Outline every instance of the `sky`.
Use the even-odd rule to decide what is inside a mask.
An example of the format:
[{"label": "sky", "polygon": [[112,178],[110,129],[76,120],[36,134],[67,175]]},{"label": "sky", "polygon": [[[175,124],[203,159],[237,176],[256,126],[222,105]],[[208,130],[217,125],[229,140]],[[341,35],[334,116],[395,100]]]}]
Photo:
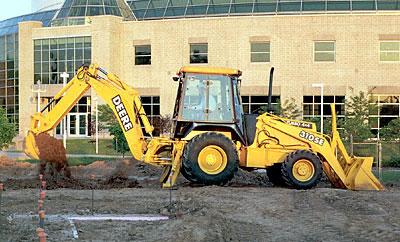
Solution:
[{"label": "sky", "polygon": [[31,0],[0,0],[0,21],[10,18],[22,15],[31,13]]}]

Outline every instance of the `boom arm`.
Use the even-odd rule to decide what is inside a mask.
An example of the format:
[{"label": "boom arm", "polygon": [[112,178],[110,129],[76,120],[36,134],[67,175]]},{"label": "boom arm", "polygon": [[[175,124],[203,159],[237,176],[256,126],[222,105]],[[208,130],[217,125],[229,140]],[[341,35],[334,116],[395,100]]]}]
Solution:
[{"label": "boom arm", "polygon": [[[128,142],[131,152],[136,159],[142,160],[146,151],[147,147],[140,124],[139,116],[144,126],[146,132],[151,136],[154,128],[151,126],[144,110],[137,91],[119,79],[115,75],[107,73],[96,64],[92,63],[89,67],[82,66],[78,71],[76,76],[66,85],[42,111],[31,116],[31,126],[25,142],[26,146],[25,153],[34,158],[39,159],[37,147],[35,140],[36,135],[47,132],[54,129],[87,91],[91,88],[106,101],[116,115],[120,125]],[[43,112],[50,104],[58,100],[58,102],[46,116]],[[107,79],[101,78],[98,74],[98,70],[108,77]]]}]

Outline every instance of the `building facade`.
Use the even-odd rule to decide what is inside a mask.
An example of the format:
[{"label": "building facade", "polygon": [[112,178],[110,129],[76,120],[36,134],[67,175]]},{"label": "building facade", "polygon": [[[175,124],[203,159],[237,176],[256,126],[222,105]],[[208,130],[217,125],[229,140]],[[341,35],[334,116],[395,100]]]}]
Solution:
[{"label": "building facade", "polygon": [[[172,113],[176,95],[177,85],[172,78],[182,65],[237,68],[243,71],[241,90],[243,104],[245,112],[257,112],[266,102],[270,67],[275,67],[273,94],[275,99],[292,100],[303,110],[303,117],[319,117],[321,113],[321,89],[311,85],[324,83],[324,117],[330,117],[329,103],[335,103],[340,115],[344,115],[346,98],[361,91],[373,93],[371,99],[381,107],[371,120],[375,131],[400,115],[400,8],[395,1],[294,1],[290,2],[270,1],[196,1],[192,0],[176,1],[172,0],[158,1],[153,0],[139,1],[122,1],[89,1],[66,0],[60,9],[42,12],[40,18],[33,14],[0,22],[0,105],[5,108],[10,119],[17,123],[21,136],[25,135],[30,126],[30,115],[37,110],[38,102],[35,83],[40,80],[43,88],[39,102],[41,108],[63,87],[61,73],[67,72],[70,80],[78,67],[85,62],[96,62],[104,69],[116,74],[139,91],[147,113],[153,117]],[[104,103],[95,93],[89,91],[68,115],[68,135],[72,137],[90,136],[89,124],[94,110],[94,99],[100,104]],[[126,6],[130,7],[130,13],[126,13]]]}]

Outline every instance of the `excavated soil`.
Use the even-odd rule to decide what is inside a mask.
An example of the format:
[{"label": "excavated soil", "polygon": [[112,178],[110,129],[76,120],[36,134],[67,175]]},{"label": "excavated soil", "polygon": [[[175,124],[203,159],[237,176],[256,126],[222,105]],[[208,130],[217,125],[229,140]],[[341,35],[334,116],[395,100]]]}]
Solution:
[{"label": "excavated soil", "polygon": [[47,133],[40,133],[39,135],[35,136],[35,141],[39,151],[39,159],[45,162],[55,163],[58,171],[65,167],[67,163],[66,150],[61,140],[55,138],[55,137],[51,136]]},{"label": "excavated soil", "polygon": [[[49,236],[48,241],[242,241],[400,241],[400,183],[386,183],[387,191],[351,191],[331,188],[330,183],[325,179],[314,189],[303,191],[273,187],[264,173],[239,170],[234,179],[223,187],[195,187],[182,177],[179,177],[177,189],[172,191],[171,219],[161,221],[74,221],[78,239],[74,239],[73,228],[67,218],[73,216],[89,216],[91,205],[91,188],[94,187],[94,213],[98,215],[123,216],[128,215],[157,216],[168,215],[170,190],[161,188],[158,179],[163,170],[131,159],[115,160],[96,162],[86,166],[70,167],[71,177],[60,174],[45,173],[44,179],[47,183],[47,192],[44,204],[44,209],[46,213],[45,230]],[[37,202],[39,195],[39,165],[17,162],[0,156],[0,183],[4,183],[0,212],[0,241],[37,241],[36,232],[39,223],[37,213]],[[91,173],[96,176],[91,180]]]}]

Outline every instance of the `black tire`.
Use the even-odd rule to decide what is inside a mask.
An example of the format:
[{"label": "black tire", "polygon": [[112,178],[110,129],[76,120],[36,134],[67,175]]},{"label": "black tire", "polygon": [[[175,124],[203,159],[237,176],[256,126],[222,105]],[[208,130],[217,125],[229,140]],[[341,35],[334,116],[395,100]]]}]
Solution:
[{"label": "black tire", "polygon": [[[224,135],[213,132],[208,132],[195,136],[186,146],[184,150],[182,162],[182,175],[187,179],[193,183],[203,185],[215,185],[222,186],[224,185],[233,178],[238,169],[239,164],[239,160],[237,152],[233,142]],[[215,162],[212,165],[206,162],[204,155],[208,158],[211,153],[216,154],[215,156],[211,156],[216,161],[220,154],[221,162]]]},{"label": "black tire", "polygon": [[284,179],[282,177],[282,173],[281,169],[282,163],[275,163],[273,166],[267,167],[267,175],[269,180],[273,185],[282,187],[285,186],[286,186]]},{"label": "black tire", "polygon": [[282,173],[282,177],[286,185],[291,188],[300,189],[308,189],[312,188],[316,186],[320,180],[322,176],[322,164],[319,158],[313,153],[307,150],[298,150],[289,154],[286,158],[282,165],[281,169]]}]

